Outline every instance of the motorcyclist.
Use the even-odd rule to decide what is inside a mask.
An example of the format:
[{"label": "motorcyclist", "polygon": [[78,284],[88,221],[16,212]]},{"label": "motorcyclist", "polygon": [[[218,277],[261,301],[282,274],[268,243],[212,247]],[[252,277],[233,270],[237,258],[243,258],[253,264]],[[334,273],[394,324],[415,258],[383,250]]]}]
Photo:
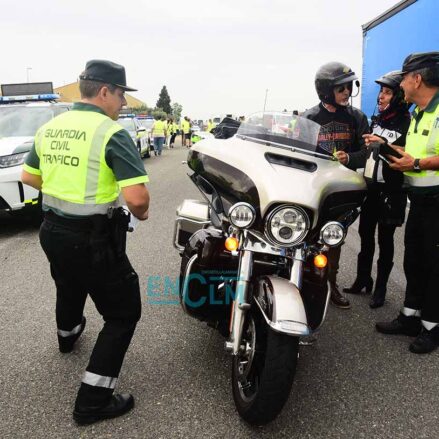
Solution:
[{"label": "motorcyclist", "polygon": [[[369,305],[373,308],[381,307],[384,303],[387,283],[393,266],[394,244],[394,233],[396,228],[404,223],[407,199],[406,194],[402,187],[404,178],[402,173],[391,169],[386,161],[379,159],[375,161],[371,156],[366,167],[366,173],[370,166],[371,176],[367,179],[368,185],[368,194],[361,211],[359,227],[359,232],[361,240],[361,250],[358,256],[357,271],[357,276],[352,286],[343,290],[345,293],[355,294],[372,291],[373,280],[371,274],[375,245],[375,229],[378,224],[379,258],[377,264],[377,275],[374,292]],[[408,105],[404,99],[404,94],[400,87],[402,75],[397,72],[390,72],[374,81],[381,87],[377,99],[378,116],[372,116],[371,133],[387,139],[389,143],[400,146],[405,146],[406,133],[410,124],[410,115],[408,111]]]},{"label": "motorcyclist", "polygon": [[[320,67],[315,76],[315,87],[320,100],[319,104],[306,111],[303,116],[316,122],[321,125],[318,143],[318,152],[335,156],[340,163],[351,169],[356,169],[364,166],[367,151],[364,147],[363,135],[369,132],[367,117],[360,110],[350,106],[349,99],[352,95],[353,81],[359,86],[355,73],[345,64],[338,62],[329,62]],[[336,280],[341,250],[340,246],[328,250],[328,277],[331,287],[331,303],[340,308],[350,308],[350,302],[339,291]]]}]

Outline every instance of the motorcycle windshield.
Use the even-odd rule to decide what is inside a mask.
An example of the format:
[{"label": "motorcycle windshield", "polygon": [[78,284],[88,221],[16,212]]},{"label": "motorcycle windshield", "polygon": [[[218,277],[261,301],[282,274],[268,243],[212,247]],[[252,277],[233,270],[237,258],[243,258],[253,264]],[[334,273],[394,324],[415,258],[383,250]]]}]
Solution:
[{"label": "motorcycle windshield", "polygon": [[237,132],[237,136],[263,144],[281,148],[286,148],[300,153],[316,155],[325,158],[331,159],[333,157],[318,146],[320,125],[309,119],[283,112],[263,112],[253,114],[244,122],[240,126]]}]

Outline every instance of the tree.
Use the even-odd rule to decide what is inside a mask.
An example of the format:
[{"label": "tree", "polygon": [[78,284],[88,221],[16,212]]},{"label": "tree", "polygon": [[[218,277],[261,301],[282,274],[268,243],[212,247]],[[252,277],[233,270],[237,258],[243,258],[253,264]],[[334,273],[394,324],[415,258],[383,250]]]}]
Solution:
[{"label": "tree", "polygon": [[176,102],[175,101],[172,105],[172,114],[175,121],[178,121],[181,117],[182,112],[183,108],[182,105]]},{"label": "tree", "polygon": [[167,113],[162,110],[161,108],[158,108],[152,111],[152,115],[155,119],[159,119],[157,118],[161,117],[167,118]]},{"label": "tree", "polygon": [[141,106],[133,108],[133,112],[136,114],[151,114],[152,110],[151,108],[146,105],[141,105]]},{"label": "tree", "polygon": [[171,100],[168,93],[166,86],[163,86],[159,96],[159,98],[156,104],[156,109],[161,109],[166,113],[170,115],[172,111],[170,103],[171,103]]}]

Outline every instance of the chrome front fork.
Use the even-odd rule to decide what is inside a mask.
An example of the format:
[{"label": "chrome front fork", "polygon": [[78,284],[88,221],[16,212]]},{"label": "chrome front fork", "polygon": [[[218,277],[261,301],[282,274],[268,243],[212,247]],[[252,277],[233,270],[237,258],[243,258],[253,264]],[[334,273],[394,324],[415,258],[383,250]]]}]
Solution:
[{"label": "chrome front fork", "polygon": [[293,264],[290,277],[290,282],[294,284],[299,291],[301,291],[303,275],[303,264],[305,260],[305,252],[303,248],[299,248],[294,251],[293,260]]},{"label": "chrome front fork", "polygon": [[238,274],[238,279],[236,285],[235,299],[233,303],[230,327],[230,338],[225,344],[225,348],[234,355],[238,354],[240,347],[244,322],[246,312],[250,309],[250,305],[248,302],[248,292],[252,273],[253,259],[253,252],[246,250],[242,250]]}]

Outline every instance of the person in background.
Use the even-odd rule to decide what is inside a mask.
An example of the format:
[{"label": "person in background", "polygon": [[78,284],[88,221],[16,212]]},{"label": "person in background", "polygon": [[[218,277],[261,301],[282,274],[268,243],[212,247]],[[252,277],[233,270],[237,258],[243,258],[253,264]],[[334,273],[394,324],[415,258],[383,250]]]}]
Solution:
[{"label": "person in background", "polygon": [[166,121],[166,130],[167,134],[165,143],[167,148],[169,149],[171,148],[170,143],[173,131],[173,120],[170,116]]},{"label": "person in background", "polygon": [[157,117],[153,124],[151,128],[151,134],[153,138],[154,148],[154,152],[156,156],[161,156],[163,147],[165,141],[166,135],[166,131],[165,116],[157,116]]},{"label": "person in background", "polygon": [[[352,94],[353,81],[358,79],[354,72],[345,64],[338,62],[330,62],[320,67],[315,76],[315,87],[320,100],[319,104],[306,111],[302,116],[316,122],[321,125],[318,141],[318,151],[324,154],[333,155],[338,159],[340,163],[353,170],[364,166],[367,151],[364,147],[363,135],[369,132],[367,117],[359,110],[350,105],[349,100]],[[331,289],[330,299],[332,304],[340,308],[350,308],[350,301],[339,292],[336,278],[338,273],[341,250],[341,246],[332,248],[328,252],[328,278]]]},{"label": "person in background", "polygon": [[171,120],[171,126],[170,124],[171,129],[170,146],[170,148],[174,148],[175,140],[179,130],[178,128],[178,124],[172,119]]},{"label": "person in background", "polygon": [[[361,240],[361,250],[358,256],[356,279],[350,288],[346,288],[342,291],[351,294],[358,294],[364,291],[368,293],[372,291],[373,281],[371,274],[375,247],[375,231],[378,225],[379,258],[377,264],[377,274],[374,292],[369,305],[373,309],[384,305],[388,280],[393,266],[394,244],[394,235],[396,228],[403,225],[407,200],[406,191],[401,188],[404,181],[403,174],[390,168],[387,161],[381,159],[377,156],[375,160],[371,153],[366,165],[366,172],[371,171],[370,178],[366,178],[368,185],[368,193],[361,210],[359,226],[359,233]],[[403,76],[396,72],[390,72],[374,81],[381,87],[377,99],[378,115],[372,117],[371,132],[376,135],[398,146],[405,146],[406,135],[410,122],[410,116],[403,92],[399,86]]]},{"label": "person in background", "polygon": [[293,134],[295,126],[296,126],[298,114],[298,110],[293,110],[293,116],[288,125],[288,129],[287,132],[290,136]]},{"label": "person in background", "polygon": [[207,127],[207,131],[210,133],[212,133],[212,131],[215,127],[215,125],[212,120],[213,119],[209,119],[208,122]]},{"label": "person in background", "polygon": [[191,143],[191,124],[188,116],[185,116],[181,124],[181,128],[185,146],[190,149]]}]

